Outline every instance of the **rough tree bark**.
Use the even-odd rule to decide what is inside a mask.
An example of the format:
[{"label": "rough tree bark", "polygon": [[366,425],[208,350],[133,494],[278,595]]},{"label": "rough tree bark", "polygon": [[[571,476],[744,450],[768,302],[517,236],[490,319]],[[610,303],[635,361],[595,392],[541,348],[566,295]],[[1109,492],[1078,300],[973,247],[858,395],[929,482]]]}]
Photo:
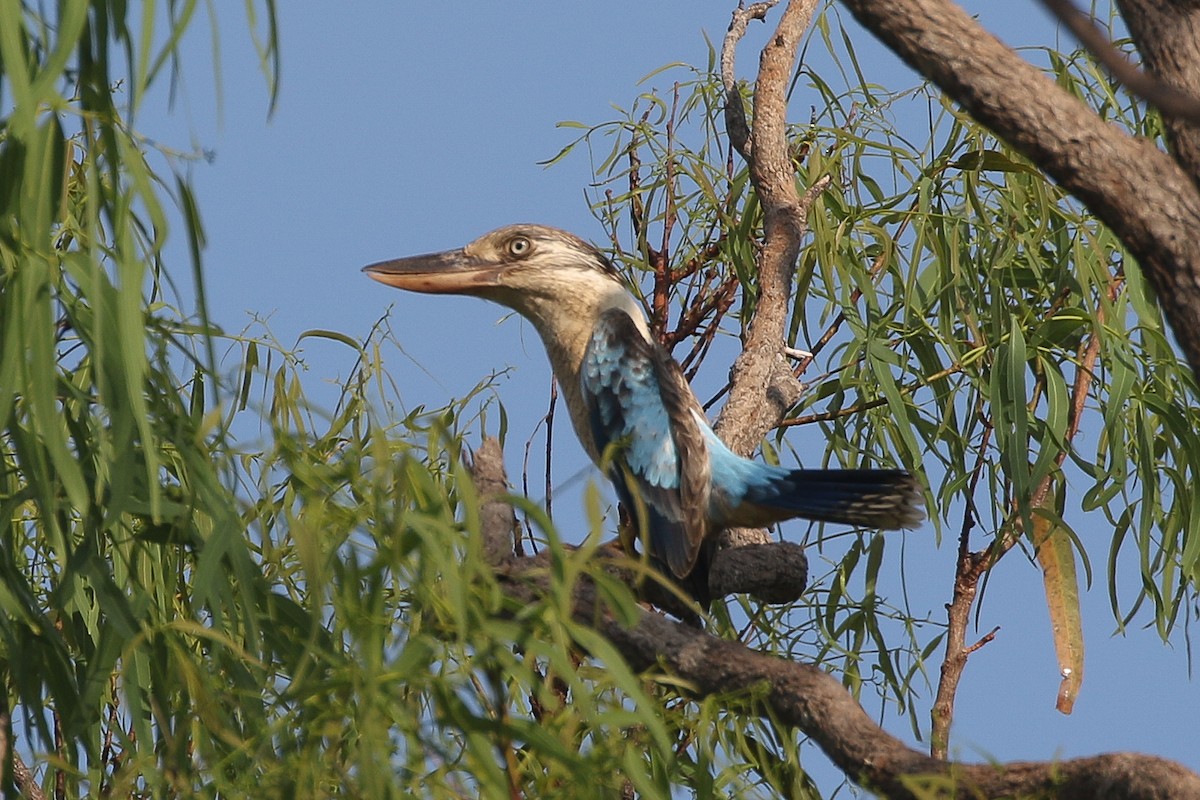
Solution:
[{"label": "rough tree bark", "polygon": [[[731,449],[745,457],[757,449],[766,433],[777,426],[803,390],[784,359],[785,333],[796,264],[807,225],[808,210],[817,194],[828,185],[828,178],[813,186],[803,197],[798,193],[787,140],[786,97],[799,44],[812,19],[818,0],[798,0],[787,4],[771,42],[763,49],[754,95],[752,124],[748,127],[734,71],[735,50],[751,19],[762,19],[777,0],[737,8],[722,48],[721,69],[726,101],[726,128],[733,146],[749,164],[751,179],[763,210],[763,247],[757,258],[758,294],[743,339],[743,349],[730,370],[729,396],[713,427]],[[734,529],[721,532],[721,548],[769,543],[772,539],[766,530]]]},{"label": "rough tree bark", "polygon": [[[909,747],[879,727],[836,679],[815,666],[761,654],[737,642],[727,641],[649,611],[642,612],[634,625],[624,626],[603,606],[590,582],[582,577],[573,588],[574,619],[603,633],[634,670],[667,669],[698,696],[748,696],[754,688],[769,687],[760,705],[745,712],[765,715],[812,738],[835,764],[857,783],[891,798],[919,798],[933,794],[974,799],[1050,795],[1063,799],[1107,797],[1119,800],[1162,800],[1200,797],[1200,777],[1173,761],[1137,754],[1112,754],[1054,762],[1016,762],[1005,764],[968,764],[935,759]],[[548,552],[522,559],[511,556],[515,522],[508,504],[488,496],[507,484],[497,441],[488,439],[471,461],[471,473],[484,499],[483,532],[487,553],[493,553],[503,589],[517,610],[538,602],[548,591]],[[612,545],[612,573],[626,582],[634,578],[620,570],[617,545]],[[506,541],[510,552],[501,552]]]},{"label": "rough tree bark", "polygon": [[796,264],[807,227],[807,214],[813,198],[800,198],[787,143],[786,95],[798,46],[817,5],[816,0],[790,1],[770,42],[763,49],[755,88],[752,127],[746,133],[742,100],[733,75],[733,51],[745,23],[739,24],[739,15],[759,15],[771,4],[761,3],[735,13],[735,22],[723,45],[722,64],[726,101],[727,128],[734,146],[746,159],[763,215],[763,246],[758,258],[758,296],[743,340],[743,350],[732,367],[729,397],[713,428],[735,452],[746,456],[758,448],[765,433],[777,426],[785,413],[797,401],[801,388],[783,359],[784,336]]},{"label": "rough tree bark", "polygon": [[[1165,85],[1182,92],[1195,99],[1200,88],[1200,3],[1159,0],[1117,0],[1117,5],[1149,72]],[[1168,114],[1163,114],[1174,158],[1190,175],[1194,184],[1200,189],[1200,127],[1195,122]]]}]

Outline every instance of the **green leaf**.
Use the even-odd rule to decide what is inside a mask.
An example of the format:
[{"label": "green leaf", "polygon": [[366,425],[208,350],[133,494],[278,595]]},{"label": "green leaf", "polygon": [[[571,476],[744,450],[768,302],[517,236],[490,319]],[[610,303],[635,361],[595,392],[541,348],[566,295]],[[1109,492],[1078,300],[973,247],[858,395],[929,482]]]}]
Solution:
[{"label": "green leaf", "polygon": [[1028,164],[1018,162],[1005,153],[993,149],[969,150],[948,165],[957,169],[977,171],[1018,172],[1033,175],[1039,175],[1038,170]]}]

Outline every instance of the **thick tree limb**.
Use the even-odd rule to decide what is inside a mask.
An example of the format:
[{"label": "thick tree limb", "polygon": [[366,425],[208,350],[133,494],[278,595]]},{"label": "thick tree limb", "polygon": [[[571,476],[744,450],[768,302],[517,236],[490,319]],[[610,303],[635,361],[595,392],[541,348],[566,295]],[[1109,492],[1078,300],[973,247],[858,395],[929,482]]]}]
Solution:
[{"label": "thick tree limb", "polygon": [[[773,3],[756,3],[746,9],[737,8],[722,48],[721,68],[726,97],[726,127],[734,146],[749,164],[751,180],[762,207],[764,220],[763,245],[758,257],[758,293],[744,337],[743,349],[731,368],[728,399],[713,427],[719,436],[737,453],[748,456],[760,446],[763,436],[778,424],[799,396],[802,388],[783,357],[784,340],[795,269],[803,236],[807,231],[807,211],[813,196],[799,197],[787,138],[786,97],[800,40],[811,21],[817,0],[789,0],[771,41],[762,51],[754,96],[752,128],[748,129],[742,100],[734,74],[734,51],[750,19],[762,19]],[[769,543],[771,538],[766,530],[738,529],[721,532],[720,547]]]},{"label": "thick tree limb", "polygon": [[[1099,62],[1103,65],[1118,82],[1169,117],[1176,117],[1200,123],[1200,100],[1142,71],[1113,46],[1089,15],[1075,6],[1072,0],[1041,0],[1042,4],[1061,22],[1065,25]],[[1190,31],[1193,37],[1196,31]]]},{"label": "thick tree limb", "polygon": [[[891,798],[918,798],[923,789],[953,790],[948,796],[972,798],[1048,795],[1068,799],[1097,797],[1164,800],[1200,797],[1200,777],[1175,762],[1138,754],[1111,754],[1059,762],[1017,762],[1006,764],[965,764],[936,760],[904,744],[877,725],[837,680],[815,666],[761,654],[737,642],[726,641],[653,612],[642,612],[633,626],[623,626],[602,606],[592,585],[585,577],[574,586],[574,618],[606,635],[634,670],[665,669],[685,682],[695,696],[746,697],[753,690],[767,689],[760,706],[753,709],[812,738],[839,768],[854,781]],[[503,592],[520,609],[538,602],[547,593],[550,570],[545,569],[548,552],[529,558],[503,558],[498,569]],[[470,466],[481,496],[494,495],[496,486],[507,486],[502,459],[480,456],[499,452],[499,444],[489,439],[477,452]],[[804,556],[794,544],[724,550],[724,555],[749,560],[741,566],[760,569],[754,558],[794,551],[787,557]],[[511,515],[487,512],[481,516],[485,542],[511,537]],[[619,566],[621,559],[616,545],[605,545],[597,556],[612,558],[611,573],[633,583],[636,574]],[[671,593],[662,588],[656,604]],[[797,570],[794,562],[783,571]],[[642,581],[641,589],[654,583]]]},{"label": "thick tree limb", "polygon": [[[1055,762],[1016,762],[1005,764],[968,764],[939,761],[909,747],[879,727],[835,678],[814,666],[760,654],[739,643],[724,640],[651,612],[644,612],[632,627],[622,625],[602,607],[591,584],[581,579],[574,589],[575,620],[591,625],[607,637],[635,670],[664,669],[684,682],[697,697],[747,695],[752,690],[767,689],[761,706],[753,710],[810,736],[834,763],[857,783],[891,798],[917,798],[926,789],[949,790],[947,796],[973,798],[1052,795],[1058,798],[1142,798],[1158,800],[1200,797],[1200,777],[1173,761],[1136,754],[1113,754]],[[505,592],[520,608],[538,602],[546,591],[546,570],[524,571],[518,559],[501,579]]]},{"label": "thick tree limb", "polygon": [[710,564],[708,576],[710,595],[715,598],[744,593],[764,603],[784,604],[797,601],[807,587],[807,560],[802,546],[783,541],[763,544],[752,544],[720,550],[715,553]]},{"label": "thick tree limb", "polygon": [[472,454],[464,455],[463,462],[472,475],[473,482],[480,497],[481,530],[483,535],[483,553],[486,562],[493,566],[500,566],[520,554],[518,547],[518,534],[519,528],[512,505],[503,498],[509,491],[503,459],[503,451],[498,439],[487,436]]},{"label": "thick tree limb", "polygon": [[[1190,0],[1116,0],[1118,6],[1149,72],[1161,83],[1194,97],[1200,96],[1200,3]],[[1169,113],[1172,109],[1161,106],[1174,158],[1190,175],[1195,185],[1200,188],[1200,127],[1195,120]],[[1155,99],[1147,98],[1154,105]]]},{"label": "thick tree limb", "polygon": [[[733,49],[738,41],[731,35],[725,39],[722,56],[723,81],[726,87],[726,119],[735,147],[747,157],[752,182],[764,213],[764,243],[758,258],[758,295],[743,343],[743,350],[732,367],[729,397],[713,428],[734,451],[746,456],[758,448],[765,433],[775,427],[798,397],[800,388],[783,357],[784,337],[792,293],[792,281],[803,235],[807,232],[807,203],[801,203],[787,141],[786,98],[798,46],[817,6],[817,0],[789,0],[772,39],[763,49],[754,96],[754,111],[748,143],[737,146],[745,121],[733,76]],[[749,11],[766,13],[765,4],[755,4]]]},{"label": "thick tree limb", "polygon": [[[842,0],[858,20],[914,68],[931,80],[979,121],[1024,154],[1079,199],[1123,241],[1142,267],[1195,374],[1200,377],[1200,196],[1190,173],[1147,141],[1134,138],[1098,118],[1083,102],[1071,97],[948,0],[894,0],[885,4],[866,0]],[[1186,19],[1194,19],[1195,4],[1161,0],[1156,5],[1188,10]]]}]

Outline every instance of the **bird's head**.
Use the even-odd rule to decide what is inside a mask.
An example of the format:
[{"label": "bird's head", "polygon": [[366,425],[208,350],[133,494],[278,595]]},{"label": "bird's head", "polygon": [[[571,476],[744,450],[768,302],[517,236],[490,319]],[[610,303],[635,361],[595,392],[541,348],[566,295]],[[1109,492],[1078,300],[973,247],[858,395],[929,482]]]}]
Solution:
[{"label": "bird's head", "polygon": [[575,300],[625,291],[621,278],[608,260],[599,250],[568,232],[541,225],[518,224],[491,231],[460,249],[409,257],[373,264],[363,269],[371,278],[391,286],[417,292],[475,295],[496,301],[527,314],[531,303]]}]

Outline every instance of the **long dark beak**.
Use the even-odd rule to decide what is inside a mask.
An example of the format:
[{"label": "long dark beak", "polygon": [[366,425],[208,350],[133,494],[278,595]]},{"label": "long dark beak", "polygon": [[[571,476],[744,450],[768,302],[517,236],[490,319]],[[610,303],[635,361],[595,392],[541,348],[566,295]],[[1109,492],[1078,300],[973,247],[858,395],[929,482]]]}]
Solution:
[{"label": "long dark beak", "polygon": [[375,280],[391,286],[407,290],[428,293],[470,293],[496,284],[506,265],[489,262],[467,254],[462,248],[438,253],[427,254],[380,262],[364,267],[362,271]]}]

